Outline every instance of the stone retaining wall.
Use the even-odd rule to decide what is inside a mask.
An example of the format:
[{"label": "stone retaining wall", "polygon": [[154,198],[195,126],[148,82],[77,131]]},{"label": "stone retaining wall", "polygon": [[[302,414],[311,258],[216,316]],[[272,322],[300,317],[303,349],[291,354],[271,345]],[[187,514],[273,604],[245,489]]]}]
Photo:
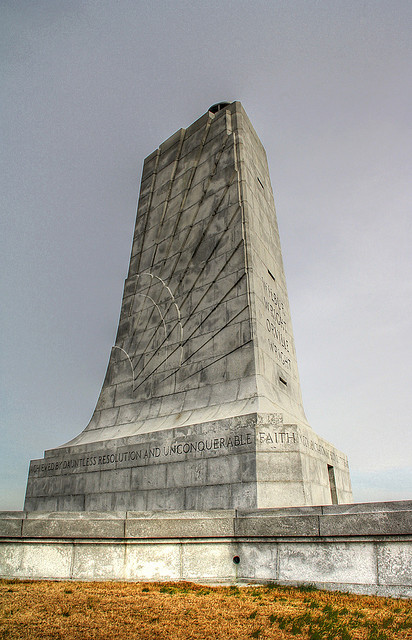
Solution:
[{"label": "stone retaining wall", "polygon": [[217,583],[276,582],[283,584],[314,584],[322,588],[399,597],[412,597],[412,501],[376,503],[247,511],[232,510],[201,512],[43,513],[0,512],[0,576],[8,578],[94,580],[186,580]]}]

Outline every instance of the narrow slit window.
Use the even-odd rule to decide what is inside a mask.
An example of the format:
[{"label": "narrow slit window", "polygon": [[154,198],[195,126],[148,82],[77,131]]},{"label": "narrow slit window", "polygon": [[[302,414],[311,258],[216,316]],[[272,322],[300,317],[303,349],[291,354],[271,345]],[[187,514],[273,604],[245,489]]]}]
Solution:
[{"label": "narrow slit window", "polygon": [[276,279],[274,275],[272,274],[270,270],[268,270],[268,272],[269,276],[274,280],[272,281],[276,281]]},{"label": "narrow slit window", "polygon": [[281,383],[285,386],[287,386],[287,381],[283,378],[280,376],[279,375],[279,379]]},{"label": "narrow slit window", "polygon": [[262,189],[264,189],[264,186],[262,182],[258,176],[257,175],[257,180],[259,183]]}]

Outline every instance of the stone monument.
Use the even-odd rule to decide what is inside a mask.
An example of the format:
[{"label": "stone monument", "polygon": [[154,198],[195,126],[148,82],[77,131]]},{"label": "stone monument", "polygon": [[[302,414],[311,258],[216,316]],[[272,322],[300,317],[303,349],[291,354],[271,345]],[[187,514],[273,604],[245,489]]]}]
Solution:
[{"label": "stone monument", "polygon": [[25,503],[25,511],[115,511],[248,509],[352,503],[347,457],[312,431],[303,409],[287,292],[273,197],[265,151],[239,101],[215,105],[186,129],[180,129],[145,159],[129,270],[125,283],[117,337],[111,353],[103,386],[91,421],[80,435],[61,447],[46,451],[44,459],[31,461]]}]

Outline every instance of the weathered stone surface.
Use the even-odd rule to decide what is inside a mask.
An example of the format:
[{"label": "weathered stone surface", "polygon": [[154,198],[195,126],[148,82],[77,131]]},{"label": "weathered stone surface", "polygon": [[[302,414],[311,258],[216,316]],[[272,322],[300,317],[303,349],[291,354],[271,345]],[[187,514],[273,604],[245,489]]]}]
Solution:
[{"label": "weathered stone surface", "polygon": [[208,543],[199,542],[182,546],[182,571],[187,580],[195,580],[200,574],[207,580],[234,580],[236,573],[236,566],[233,562],[233,558],[236,554],[236,546],[229,542],[222,544],[214,542]]},{"label": "weathered stone surface", "polygon": [[323,513],[323,506],[302,506],[300,507],[290,507],[270,509],[271,508],[259,509],[249,509],[245,510],[241,509],[237,509],[236,512],[238,518],[254,518],[258,517],[265,518],[271,518],[281,516],[297,516],[304,515],[317,516]]},{"label": "weathered stone surface", "polygon": [[124,579],[124,566],[125,548],[124,544],[116,543],[97,543],[91,542],[87,544],[74,545],[73,550],[73,554],[71,575],[74,580],[110,580],[114,578],[120,579]]},{"label": "weathered stone surface", "polygon": [[181,549],[180,545],[174,544],[167,544],[151,543],[149,542],[145,544],[129,544],[126,548],[126,563],[124,575],[124,579],[129,580],[177,580],[181,579]]},{"label": "weathered stone surface", "polygon": [[292,580],[299,576],[299,580],[309,583],[324,582],[331,582],[373,584],[377,584],[376,554],[373,545],[364,542],[336,543],[316,541],[316,544],[310,543],[306,544],[301,542],[288,542],[283,544],[279,558],[279,567],[278,580]]},{"label": "weathered stone surface", "polygon": [[256,582],[267,581],[272,582],[277,579],[277,564],[280,545],[277,543],[259,542],[257,545],[249,542],[241,542],[233,547],[234,552],[234,556],[238,556],[240,561],[239,564],[235,565],[237,579],[247,581],[258,581]]},{"label": "weathered stone surface", "polygon": [[324,515],[363,513],[370,512],[375,513],[395,511],[399,512],[406,511],[406,512],[411,511],[412,505],[412,500],[403,500],[401,501],[373,502],[363,503],[340,504],[336,505],[325,505],[321,507],[322,511]]},{"label": "weathered stone surface", "polygon": [[[273,197],[265,151],[240,103],[234,101],[215,113],[209,111],[186,129],[179,129],[145,159],[128,274],[126,278],[117,335],[95,411],[85,430],[66,445],[46,452],[44,459],[31,461],[25,506],[29,511],[170,510],[245,509],[352,502],[347,457],[314,433],[306,421],[302,402],[289,305]],[[32,535],[42,535],[39,523],[29,522],[24,525]],[[62,525],[47,523],[50,535],[61,530]],[[109,524],[115,534],[119,523]],[[91,536],[97,523],[90,523]],[[136,531],[144,525],[135,522]]]},{"label": "weathered stone surface", "polygon": [[49,542],[42,539],[39,543],[20,540],[19,543],[15,542],[1,544],[0,549],[0,575],[4,577],[13,577],[31,579],[40,579],[46,577],[52,579],[60,579],[71,577],[72,545],[60,542]]},{"label": "weathered stone surface", "polygon": [[403,541],[394,539],[386,541],[377,547],[377,562],[379,581],[380,585],[399,585],[411,587],[412,567],[412,546],[411,541]]},{"label": "weathered stone surface", "polygon": [[68,518],[66,519],[28,519],[23,521],[23,528],[22,535],[27,537],[36,538],[57,538],[69,536],[71,538],[124,538],[124,524],[123,520],[86,518],[88,519]]},{"label": "weathered stone surface", "polygon": [[376,535],[377,531],[380,535],[396,535],[409,534],[412,530],[412,510],[405,510],[403,511],[395,511],[375,512],[367,511],[363,513],[347,513],[339,515],[325,515],[320,517],[320,535],[336,536],[359,535]]},{"label": "weathered stone surface", "polygon": [[234,536],[234,511],[223,511],[215,510],[207,513],[194,511],[180,512],[151,512],[138,513],[129,512],[126,522],[126,537],[139,538],[194,538]]},{"label": "weathered stone surface", "polygon": [[266,517],[257,516],[257,517],[250,516],[236,519],[236,534],[240,536],[270,536],[272,537],[290,535],[288,536],[317,536],[319,533],[319,520],[318,516],[304,515],[286,516],[280,516],[272,517],[267,515]]},{"label": "weathered stone surface", "polygon": [[10,511],[10,512],[5,511],[0,513],[0,537],[19,537],[22,535],[22,531],[23,521],[26,516],[25,512]]}]

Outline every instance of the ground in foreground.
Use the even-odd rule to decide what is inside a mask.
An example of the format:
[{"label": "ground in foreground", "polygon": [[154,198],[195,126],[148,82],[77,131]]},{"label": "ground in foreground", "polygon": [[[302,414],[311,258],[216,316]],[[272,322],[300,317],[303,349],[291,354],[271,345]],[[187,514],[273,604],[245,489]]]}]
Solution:
[{"label": "ground in foreground", "polygon": [[170,638],[175,640],[284,639],[320,640],[327,639],[392,640],[412,638],[412,614],[411,601],[322,591],[306,587],[302,589],[274,585],[249,587],[212,587],[183,582],[176,583],[71,582],[0,580],[0,640],[7,640],[159,640]]}]

